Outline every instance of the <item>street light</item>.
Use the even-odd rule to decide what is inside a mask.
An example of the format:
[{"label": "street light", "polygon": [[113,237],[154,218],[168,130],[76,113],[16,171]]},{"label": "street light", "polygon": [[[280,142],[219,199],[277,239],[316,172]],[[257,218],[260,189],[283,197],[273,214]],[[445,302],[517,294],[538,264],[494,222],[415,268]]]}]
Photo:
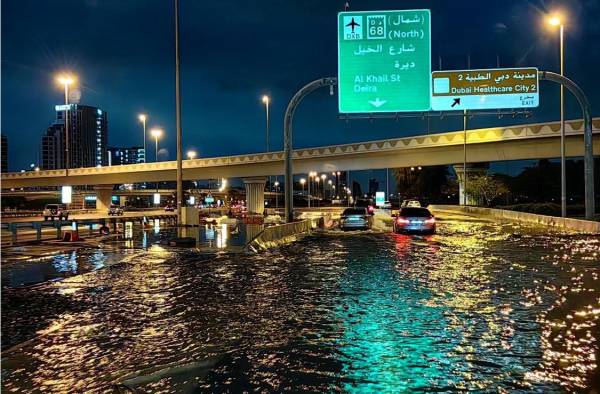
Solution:
[{"label": "street light", "polygon": [[139,121],[142,122],[143,126],[143,139],[144,159],[144,163],[147,161],[146,158],[147,153],[146,148],[146,125],[147,115],[145,114],[139,114],[138,117]]},{"label": "street light", "polygon": [[72,75],[68,74],[62,74],[56,77],[57,84],[58,83],[64,87],[65,109],[65,166],[66,174],[68,177],[69,166],[70,162],[69,151],[69,86],[75,83],[76,78]]},{"label": "street light", "polygon": [[279,184],[281,184],[277,181],[274,182],[274,183],[276,195],[276,211],[278,208],[278,192]]},{"label": "street light", "polygon": [[[565,142],[564,107],[564,88],[563,84],[560,84],[560,114],[561,136],[560,144],[561,158],[561,211],[562,217],[566,217],[566,205],[567,201],[566,192],[566,159],[565,157],[566,153]],[[560,75],[564,77],[564,25],[561,16],[557,14],[548,17],[548,25],[555,27],[559,26],[560,52]]]},{"label": "street light", "polygon": [[[266,138],[266,147],[268,153],[270,151],[269,132],[270,123],[269,120],[269,111],[270,97],[266,95],[262,95],[262,101],[265,105],[266,115],[266,122],[265,126]],[[269,184],[271,184],[271,176],[268,177]]]},{"label": "street light", "polygon": [[155,138],[155,162],[158,162],[158,139],[162,136],[163,132],[163,130],[159,128],[154,128],[150,130],[151,135]]},{"label": "street light", "polygon": [[187,153],[187,155],[188,159],[193,160],[197,155],[196,151],[192,150],[189,150]]}]

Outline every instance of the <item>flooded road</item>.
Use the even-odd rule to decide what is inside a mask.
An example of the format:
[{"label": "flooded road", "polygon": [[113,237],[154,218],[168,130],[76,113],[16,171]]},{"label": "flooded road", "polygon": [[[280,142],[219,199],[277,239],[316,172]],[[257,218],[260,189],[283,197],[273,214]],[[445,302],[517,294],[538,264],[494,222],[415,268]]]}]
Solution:
[{"label": "flooded road", "polygon": [[176,251],[152,242],[120,252],[118,262],[59,280],[26,287],[4,288],[2,295],[2,390],[8,392],[116,392],[134,389],[138,392],[190,392],[293,391],[330,392],[449,392],[458,391],[555,393],[598,388],[598,325],[600,321],[600,241],[599,237],[567,235],[507,224],[498,224],[467,217],[451,217],[438,221],[438,235],[424,237],[375,233],[319,232],[293,244],[258,255]]}]

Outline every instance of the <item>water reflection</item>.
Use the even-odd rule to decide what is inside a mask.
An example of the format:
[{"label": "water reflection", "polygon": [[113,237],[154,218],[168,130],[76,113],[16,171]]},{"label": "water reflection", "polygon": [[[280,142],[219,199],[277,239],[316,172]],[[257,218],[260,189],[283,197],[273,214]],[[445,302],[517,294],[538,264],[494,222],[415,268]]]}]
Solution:
[{"label": "water reflection", "polygon": [[[210,225],[187,229],[185,234],[220,253],[204,253],[202,247],[190,250],[168,248],[163,241],[173,235],[170,230],[134,232],[134,240],[148,249],[122,249],[117,265],[30,288],[3,291],[2,338],[34,339],[21,349],[3,355],[3,391],[110,392],[114,383],[125,382],[144,392],[278,392],[282,391],[413,392],[512,392],[517,391],[554,392],[596,389],[600,304],[598,259],[600,243],[596,238],[542,233],[511,225],[451,220],[440,222],[439,234],[427,237],[366,233],[331,233],[313,236],[260,255],[222,253],[222,247],[256,236],[263,228]],[[93,262],[102,258],[90,254],[85,257]],[[78,254],[79,267],[85,258]]]}]

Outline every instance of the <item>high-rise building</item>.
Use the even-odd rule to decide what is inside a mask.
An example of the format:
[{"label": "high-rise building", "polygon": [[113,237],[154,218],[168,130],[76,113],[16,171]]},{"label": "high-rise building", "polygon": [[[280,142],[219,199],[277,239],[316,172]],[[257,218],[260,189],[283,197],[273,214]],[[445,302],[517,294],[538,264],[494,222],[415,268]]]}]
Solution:
[{"label": "high-rise building", "polygon": [[379,188],[379,183],[377,179],[373,178],[371,178],[368,183],[369,187],[369,194],[373,196],[375,195]]},{"label": "high-rise building", "polygon": [[4,135],[0,135],[0,172],[4,173],[9,171],[8,170],[8,144],[7,137]]},{"label": "high-rise building", "polygon": [[144,163],[145,161],[145,156],[144,147],[135,146],[131,147],[108,147],[108,165],[122,165]]},{"label": "high-rise building", "polygon": [[69,145],[69,168],[104,166],[108,164],[107,143],[108,135],[107,113],[99,108],[84,105],[70,104],[68,108],[69,120],[68,124],[69,128],[68,136],[65,136],[65,121],[66,105],[56,105],[56,120],[47,130],[42,139],[42,169],[60,169],[66,167],[65,152],[67,137]]},{"label": "high-rise building", "polygon": [[45,170],[65,168],[64,162],[65,158],[64,127],[64,125],[55,123],[50,126],[42,137],[41,148],[41,168]]}]

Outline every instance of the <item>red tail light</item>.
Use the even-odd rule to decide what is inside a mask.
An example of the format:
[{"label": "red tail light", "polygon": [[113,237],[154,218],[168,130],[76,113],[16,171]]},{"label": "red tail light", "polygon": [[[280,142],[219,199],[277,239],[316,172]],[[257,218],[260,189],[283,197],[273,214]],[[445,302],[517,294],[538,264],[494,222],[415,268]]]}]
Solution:
[{"label": "red tail light", "polygon": [[425,221],[425,223],[430,224],[434,224],[435,222],[435,218],[433,217],[430,218]]},{"label": "red tail light", "polygon": [[408,224],[409,222],[409,220],[402,217],[398,217],[397,219],[397,223],[402,224]]},{"label": "red tail light", "polygon": [[374,209],[373,206],[368,206],[368,212],[371,213],[375,210]]}]

